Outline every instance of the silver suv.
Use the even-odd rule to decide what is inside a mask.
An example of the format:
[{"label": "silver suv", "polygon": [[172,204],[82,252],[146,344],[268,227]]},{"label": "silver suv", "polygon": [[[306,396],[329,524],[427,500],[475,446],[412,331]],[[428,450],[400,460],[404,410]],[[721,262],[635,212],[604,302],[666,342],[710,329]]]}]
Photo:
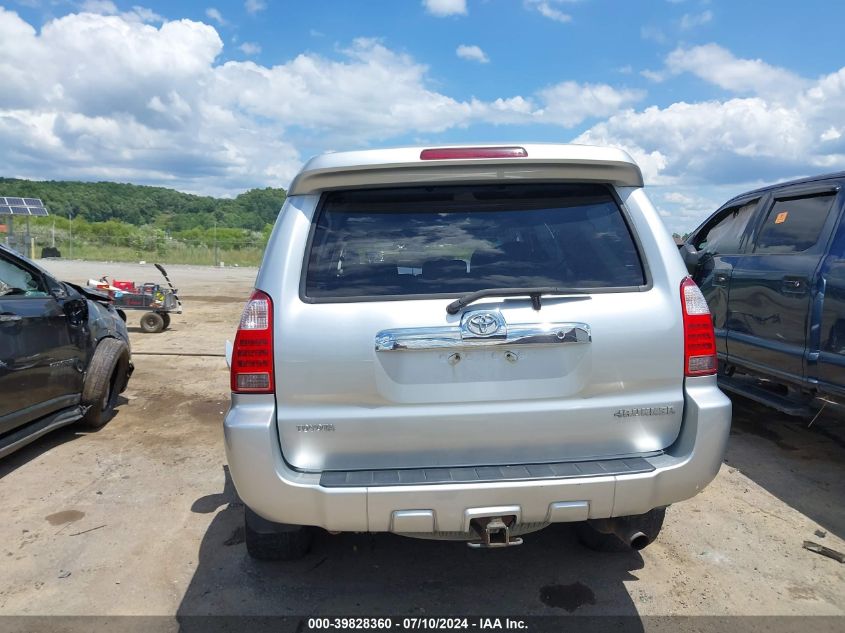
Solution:
[{"label": "silver suv", "polygon": [[482,147],[412,148],[325,154],[311,160],[294,180],[269,242],[252,297],[244,310],[231,357],[232,404],[224,424],[229,469],[246,509],[246,546],[252,556],[263,559],[293,559],[307,552],[315,527],[331,531],[389,532],[422,538],[467,540],[474,547],[502,547],[521,543],[521,536],[554,523],[578,522],[582,541],[601,549],[643,548],[658,535],[666,506],[697,494],[718,472],[730,430],[731,402],[717,389],[714,329],[705,299],[688,275],[675,244],[645,194],[640,169],[623,150],[585,146],[527,145]]}]

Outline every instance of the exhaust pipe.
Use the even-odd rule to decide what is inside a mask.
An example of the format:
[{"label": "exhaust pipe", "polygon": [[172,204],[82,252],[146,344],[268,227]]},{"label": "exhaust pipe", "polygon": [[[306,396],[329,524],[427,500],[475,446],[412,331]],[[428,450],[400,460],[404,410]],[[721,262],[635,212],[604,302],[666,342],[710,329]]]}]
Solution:
[{"label": "exhaust pipe", "polygon": [[587,521],[593,528],[602,533],[614,535],[634,550],[641,550],[651,543],[653,537],[646,533],[647,528],[644,521],[637,521],[641,517],[635,516],[629,517],[621,517],[605,519],[595,519]]},{"label": "exhaust pipe", "polygon": [[618,531],[613,533],[635,550],[641,550],[647,546],[652,541],[647,535],[640,531],[623,531],[622,534]]}]

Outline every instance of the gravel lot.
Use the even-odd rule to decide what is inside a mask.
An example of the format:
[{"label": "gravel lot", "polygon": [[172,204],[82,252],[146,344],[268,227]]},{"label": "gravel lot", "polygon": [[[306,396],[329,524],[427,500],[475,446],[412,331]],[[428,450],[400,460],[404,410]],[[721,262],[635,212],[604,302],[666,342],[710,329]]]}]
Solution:
[{"label": "gravel lot", "polygon": [[[170,331],[148,336],[137,325],[141,312],[128,312],[137,369],[114,420],[96,433],[64,428],[0,462],[0,497],[4,518],[0,525],[0,611],[4,614],[155,615],[224,614],[397,614],[836,615],[845,615],[845,565],[802,549],[804,539],[845,552],[845,426],[834,414],[825,413],[811,426],[736,400],[734,426],[726,462],[716,480],[698,497],[670,508],[659,541],[641,552],[622,555],[598,554],[581,548],[570,526],[557,526],[526,537],[524,546],[497,551],[472,551],[463,544],[411,540],[389,535],[321,535],[309,557],[292,564],[260,564],[248,559],[242,541],[242,512],[226,470],[221,427],[228,400],[228,377],[224,358],[145,355],[154,352],[222,353],[254,281],[255,269],[226,269],[174,266],[167,268],[185,301],[185,314],[174,317]],[[106,273],[117,279],[157,280],[153,266],[47,261],[43,265],[64,279],[80,282]]]}]

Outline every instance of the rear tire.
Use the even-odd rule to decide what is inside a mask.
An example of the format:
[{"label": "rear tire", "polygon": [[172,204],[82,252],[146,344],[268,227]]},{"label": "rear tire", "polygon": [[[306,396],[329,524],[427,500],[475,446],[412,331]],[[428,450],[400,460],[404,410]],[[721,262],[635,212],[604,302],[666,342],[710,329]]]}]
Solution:
[{"label": "rear tire", "polygon": [[165,328],[164,320],[160,314],[153,312],[148,312],[141,317],[140,324],[143,331],[147,333],[159,333]]},{"label": "rear tire", "polygon": [[245,543],[248,554],[254,559],[264,561],[290,561],[300,559],[308,553],[312,544],[314,527],[308,526],[297,526],[273,523],[260,517],[245,506]]},{"label": "rear tire", "polygon": [[119,391],[125,383],[128,366],[128,348],[122,341],[112,338],[106,338],[99,343],[87,371],[83,388],[81,403],[88,408],[80,423],[91,429],[97,429],[101,427],[113,417],[115,405]]},{"label": "rear tire", "polygon": [[[629,544],[624,542],[614,534],[599,531],[588,522],[578,523],[576,529],[578,538],[582,545],[595,551],[614,553],[623,553],[635,551]],[[645,514],[628,517],[619,517],[635,521],[640,530],[649,537],[649,542],[646,547],[655,541],[661,530],[665,517],[666,508],[656,508]]]},{"label": "rear tire", "polygon": [[170,325],[171,321],[170,315],[167,313],[163,312],[161,313],[157,313],[162,317],[163,321],[164,325],[163,324],[163,329],[168,329]]}]

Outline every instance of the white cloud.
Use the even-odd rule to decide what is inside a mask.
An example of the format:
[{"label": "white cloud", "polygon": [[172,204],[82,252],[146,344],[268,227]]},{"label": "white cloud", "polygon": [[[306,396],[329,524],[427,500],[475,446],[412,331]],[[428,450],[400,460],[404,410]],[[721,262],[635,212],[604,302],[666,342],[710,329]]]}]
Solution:
[{"label": "white cloud", "polygon": [[609,86],[565,82],[539,91],[535,97],[516,96],[487,102],[474,99],[468,102],[460,101],[427,87],[427,67],[417,63],[409,56],[389,50],[376,40],[359,38],[344,52],[345,60],[331,60],[313,55],[301,55],[287,63],[269,68],[250,63],[228,62],[214,73],[219,86],[216,92],[232,100],[232,105],[250,114],[284,122],[288,125],[327,130],[338,145],[359,143],[390,138],[408,132],[438,132],[478,122],[503,123],[541,123],[569,127],[589,118],[603,116],[642,97],[637,91],[617,90]]},{"label": "white cloud", "polygon": [[239,47],[240,50],[247,55],[251,55],[250,56],[259,54],[262,51],[261,46],[256,43],[250,42],[243,42]]},{"label": "white cloud", "polygon": [[673,51],[666,59],[667,72],[674,74],[687,72],[730,92],[752,94],[696,103],[678,102],[665,107],[650,106],[641,111],[627,110],[613,115],[578,136],[577,142],[615,145],[627,148],[641,164],[648,182],[661,185],[764,182],[841,168],[845,163],[845,140],[840,131],[845,115],[845,68],[813,81],[756,59],[741,59],[715,44]]},{"label": "white cloud", "polygon": [[690,196],[679,192],[669,192],[662,195],[663,199],[669,202],[680,204],[684,204],[688,205],[693,203],[694,199]]},{"label": "white cloud", "polygon": [[670,231],[675,232],[682,236],[690,232],[709,216],[724,202],[745,189],[741,187],[704,187],[700,186],[688,187],[658,187],[649,187],[649,196]]},{"label": "white cloud", "polygon": [[152,10],[141,6],[133,6],[131,11],[121,14],[126,19],[136,18],[142,22],[159,23],[164,21],[163,17]]},{"label": "white cloud", "polygon": [[423,0],[422,3],[428,13],[438,17],[444,17],[454,15],[465,15],[468,13],[466,4],[466,0]]},{"label": "white cloud", "polygon": [[840,139],[842,136],[842,130],[835,127],[831,126],[820,135],[820,141],[832,141]]},{"label": "white cloud", "polygon": [[687,49],[679,48],[670,53],[666,59],[666,69],[673,74],[688,72],[731,92],[763,95],[786,94],[794,94],[808,86],[808,82],[790,71],[770,65],[759,59],[741,59],[736,57],[729,51],[713,43]]},{"label": "white cloud", "polygon": [[80,10],[84,12],[105,15],[118,15],[124,19],[130,21],[150,22],[151,23],[162,22],[163,18],[152,10],[141,6],[133,6],[131,10],[123,12],[119,11],[118,7],[110,0],[85,0],[80,6]]},{"label": "white cloud", "polygon": [[489,59],[482,49],[475,45],[459,45],[456,50],[456,55],[460,58],[481,63],[488,63]]},{"label": "white cloud", "polygon": [[81,5],[82,11],[87,12],[101,14],[113,15],[118,13],[118,10],[115,4],[110,0],[85,0]]},{"label": "white cloud", "polygon": [[220,11],[213,7],[209,7],[211,8],[207,8],[205,12],[206,16],[213,20],[221,25],[227,24],[223,17]]},{"label": "white cloud", "polygon": [[539,95],[544,102],[543,119],[565,126],[573,126],[589,118],[608,116],[645,98],[645,93],[639,90],[617,89],[605,84],[580,84],[571,81],[563,82],[540,91]]},{"label": "white cloud", "polygon": [[712,11],[708,10],[703,11],[703,12],[695,14],[688,13],[683,15],[679,23],[681,30],[688,30],[708,23],[712,21],[713,15]]},{"label": "white cloud", "polygon": [[572,16],[558,8],[560,5],[573,2],[573,0],[524,0],[524,4],[528,8],[536,11],[546,18],[562,23],[567,23],[572,21]]},{"label": "white cloud", "polygon": [[592,118],[601,118],[631,105],[645,96],[643,92],[635,90],[617,89],[605,84],[584,84],[568,81],[549,86],[538,91],[535,96],[527,97],[518,96],[507,98],[498,98],[491,102],[485,102],[474,99],[470,102],[469,118],[468,122],[485,122],[501,125],[511,125],[544,124],[570,128]]},{"label": "white cloud", "polygon": [[263,0],[245,0],[244,6],[246,11],[251,14],[255,14],[262,11],[266,9],[267,3]]},{"label": "white cloud", "polygon": [[645,69],[640,71],[640,75],[652,82],[658,83],[663,82],[666,78],[665,72],[656,71]]},{"label": "white cloud", "polygon": [[594,144],[624,146],[639,160],[649,183],[676,183],[683,180],[724,182],[732,178],[744,178],[752,171],[761,169],[754,159],[765,158],[782,166],[790,163],[797,164],[807,157],[808,143],[806,123],[799,112],[756,98],[696,103],[675,103],[665,108],[651,106],[640,112],[628,111],[615,115],[580,135],[575,141]]},{"label": "white cloud", "polygon": [[651,25],[641,26],[640,33],[641,39],[653,41],[657,43],[662,44],[667,42],[667,38],[664,32],[659,28]]},{"label": "white cloud", "polygon": [[[224,108],[206,86],[215,73],[214,61],[222,50],[222,42],[213,27],[188,20],[168,22],[158,27],[122,17],[81,13],[45,22],[40,33],[14,13],[0,8],[0,41],[15,41],[17,45],[0,56],[0,81],[15,94],[0,94],[0,145],[16,148],[3,154],[4,175],[37,178],[105,179],[157,184],[212,194],[231,194],[253,186],[286,184],[301,162],[297,150],[283,139],[283,127],[275,122],[257,122],[236,109]],[[38,76],[42,90],[30,91],[31,76]]]},{"label": "white cloud", "polygon": [[229,62],[214,69],[214,83],[210,87],[226,107],[234,108],[252,115],[282,122],[289,126],[324,129],[346,143],[359,143],[367,139],[384,139],[409,130],[444,130],[464,121],[470,114],[468,105],[426,88],[426,67],[415,62],[408,55],[397,53],[386,48],[376,40],[360,38],[344,51],[342,60],[333,60],[310,54],[302,54],[284,64],[267,67],[248,62]]}]

